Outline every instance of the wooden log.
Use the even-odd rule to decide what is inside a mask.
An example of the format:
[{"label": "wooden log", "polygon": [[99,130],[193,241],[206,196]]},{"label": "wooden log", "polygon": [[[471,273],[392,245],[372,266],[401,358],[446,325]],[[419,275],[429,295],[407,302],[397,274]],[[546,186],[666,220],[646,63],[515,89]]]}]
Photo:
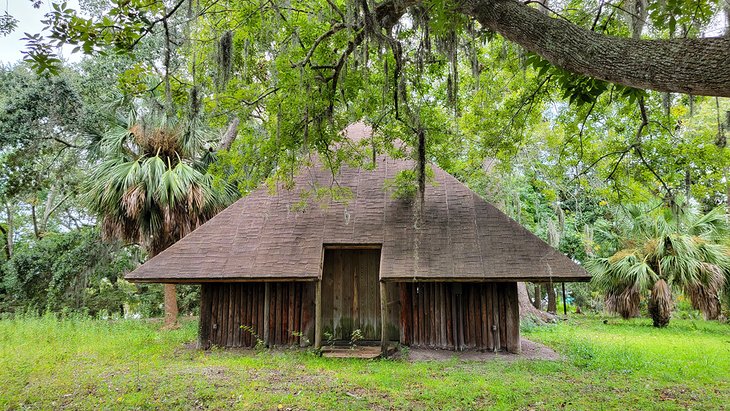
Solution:
[{"label": "wooden log", "polygon": [[302,325],[302,331],[306,337],[300,341],[300,345],[305,346],[314,342],[314,326],[313,322],[314,314],[314,295],[316,284],[314,283],[306,283],[303,285],[302,308],[302,317],[301,321]]},{"label": "wooden log", "polygon": [[316,283],[315,296],[315,340],[314,345],[315,349],[321,349],[322,333],[322,300],[321,296],[322,292],[322,283],[321,279]]},{"label": "wooden log", "polygon": [[509,352],[518,354],[521,353],[521,346],[519,322],[519,305],[517,291],[517,283],[515,282],[505,284],[505,288],[504,292],[506,303],[506,314],[505,318],[507,339],[506,343],[506,347]]},{"label": "wooden log", "polygon": [[480,317],[481,333],[481,340],[479,345],[479,349],[486,350],[492,347],[489,346],[489,331],[488,327],[487,306],[487,298],[486,294],[489,289],[489,284],[485,284],[480,286],[480,290],[479,294],[480,300],[480,307],[481,313]]},{"label": "wooden log", "polygon": [[205,284],[201,284],[200,297],[200,307],[199,318],[198,337],[197,348],[205,350],[209,349],[210,345],[210,330],[211,312],[210,289],[210,285],[203,283]]},{"label": "wooden log", "polygon": [[210,287],[211,299],[211,329],[210,334],[211,344],[216,345],[218,344],[218,339],[217,341],[216,335],[219,325],[218,315],[220,307],[219,306],[218,294],[219,284],[212,284],[208,287]]},{"label": "wooden log", "polygon": [[495,351],[495,346],[494,335],[492,331],[493,317],[494,317],[493,310],[493,301],[492,303],[494,283],[487,283],[485,288],[486,310],[486,314],[484,319],[487,331],[487,349],[491,351]]},{"label": "wooden log", "polygon": [[412,321],[412,325],[411,338],[413,346],[418,346],[420,342],[418,335],[419,324],[420,322],[419,316],[418,303],[417,284],[411,283],[409,286],[412,308],[411,306]]},{"label": "wooden log", "polygon": [[494,338],[494,352],[501,350],[501,345],[499,325],[500,321],[499,315],[499,300],[500,300],[496,284],[492,289],[492,301],[493,313],[492,326],[491,326]]},{"label": "wooden log", "polygon": [[401,303],[400,320],[400,343],[406,345],[410,345],[411,341],[411,308],[410,294],[407,283],[399,283],[399,294]]},{"label": "wooden log", "polygon": [[380,332],[381,336],[381,350],[387,350],[387,346],[389,342],[387,335],[388,303],[388,297],[385,282],[379,282],[380,290],[380,303],[381,317],[381,328]]},{"label": "wooden log", "polygon": [[270,318],[271,304],[271,286],[269,282],[266,282],[264,286],[265,287],[264,294],[264,305],[263,316],[262,321],[264,325],[263,334],[263,339],[266,346],[270,348],[271,344],[270,331],[271,333],[269,318]]},{"label": "wooden log", "polygon": [[461,284],[456,284],[455,305],[457,328],[458,326],[457,335],[457,350],[461,351],[465,348],[464,335],[464,315],[463,292],[463,288]]},{"label": "wooden log", "polygon": [[228,284],[223,284],[220,289],[221,303],[221,311],[219,329],[219,346],[226,346],[227,342],[228,320],[228,311],[230,300],[230,296],[228,288]]}]

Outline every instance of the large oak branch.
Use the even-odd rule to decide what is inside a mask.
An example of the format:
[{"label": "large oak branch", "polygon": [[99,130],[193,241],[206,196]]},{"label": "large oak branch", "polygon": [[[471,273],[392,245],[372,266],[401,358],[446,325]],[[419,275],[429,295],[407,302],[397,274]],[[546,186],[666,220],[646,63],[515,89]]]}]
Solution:
[{"label": "large oak branch", "polygon": [[730,37],[713,38],[661,40],[639,40],[610,36],[596,33],[564,20],[550,17],[513,0],[465,0],[461,6],[462,11],[478,20],[482,25],[495,31],[512,41],[541,56],[557,66],[572,72],[635,88],[703,95],[730,97]]}]

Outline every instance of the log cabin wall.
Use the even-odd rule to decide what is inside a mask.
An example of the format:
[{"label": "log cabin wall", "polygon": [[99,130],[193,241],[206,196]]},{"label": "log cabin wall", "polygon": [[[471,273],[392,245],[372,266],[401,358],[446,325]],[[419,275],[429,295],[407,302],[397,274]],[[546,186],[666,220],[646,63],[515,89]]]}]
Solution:
[{"label": "log cabin wall", "polygon": [[315,282],[253,282],[251,283],[206,283],[201,285],[201,304],[199,332],[199,343],[202,348],[208,348],[212,345],[224,347],[255,347],[259,339],[269,346],[277,346],[308,345],[314,342],[314,298]]},{"label": "log cabin wall", "polygon": [[520,352],[519,333],[519,310],[516,283],[469,283],[422,282],[418,283],[400,283],[400,343],[414,347],[459,350],[473,349],[478,350],[506,350],[512,352]]}]

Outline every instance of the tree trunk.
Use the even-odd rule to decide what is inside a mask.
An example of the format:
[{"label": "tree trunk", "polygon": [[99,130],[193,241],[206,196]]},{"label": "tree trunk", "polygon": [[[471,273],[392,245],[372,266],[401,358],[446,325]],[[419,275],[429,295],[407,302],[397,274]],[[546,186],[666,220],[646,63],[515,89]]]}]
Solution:
[{"label": "tree trunk", "polygon": [[545,284],[547,291],[548,302],[547,305],[547,311],[552,314],[556,314],[557,310],[556,294],[554,286],[552,283]]},{"label": "tree trunk", "polygon": [[13,239],[14,233],[14,225],[12,210],[10,204],[6,202],[7,224],[8,226],[7,231],[7,235],[6,239],[7,243],[6,246],[9,258],[11,258],[13,254],[14,238]]},{"label": "tree trunk", "polygon": [[671,292],[667,283],[662,278],[656,282],[652,289],[649,301],[648,302],[648,310],[653,321],[654,327],[664,327],[668,325],[670,320],[672,305]]},{"label": "tree trunk", "polygon": [[541,309],[542,299],[542,289],[540,284],[534,284],[534,297],[533,304],[534,308],[539,310]]},{"label": "tree trunk", "polygon": [[36,239],[40,239],[40,235],[37,218],[35,205],[31,203],[31,216],[33,227],[34,233],[34,237],[35,235]]},{"label": "tree trunk", "polygon": [[6,257],[6,260],[10,260],[11,256],[10,248],[9,247],[8,232],[0,223],[0,233],[2,233],[5,241],[4,248],[5,253]]},{"label": "tree trunk", "polygon": [[218,150],[228,150],[237,137],[240,120],[236,115],[230,122],[225,133],[221,139]]},{"label": "tree trunk", "polygon": [[531,317],[544,322],[557,322],[557,316],[548,313],[535,308],[530,301],[526,283],[522,282],[517,282],[518,298],[520,313],[520,319],[523,319],[527,317]]},{"label": "tree trunk", "polygon": [[164,327],[166,329],[174,329],[179,327],[178,318],[178,308],[176,294],[176,288],[175,284],[164,284],[164,304],[165,308]]}]

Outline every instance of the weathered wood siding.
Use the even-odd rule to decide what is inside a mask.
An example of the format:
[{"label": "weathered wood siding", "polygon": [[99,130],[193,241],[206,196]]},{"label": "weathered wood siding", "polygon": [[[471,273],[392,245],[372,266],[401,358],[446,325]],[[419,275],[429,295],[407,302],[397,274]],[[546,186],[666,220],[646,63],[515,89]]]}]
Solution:
[{"label": "weathered wood siding", "polygon": [[401,343],[413,347],[434,348],[458,350],[472,349],[481,350],[506,350],[512,352],[520,352],[519,333],[519,310],[516,283],[446,283],[438,282],[400,283],[400,313]]},{"label": "weathered wood siding", "polygon": [[[350,340],[352,332],[359,329],[364,340],[379,340],[381,333],[381,313],[379,281],[380,249],[326,249],[325,254],[322,281],[322,332],[330,334],[334,340]],[[327,341],[327,336],[323,335],[323,341]]]},{"label": "weathered wood siding", "polygon": [[307,345],[314,341],[314,282],[276,282],[268,283],[258,282],[253,283],[206,283],[201,286],[201,304],[199,338],[201,347],[207,348],[212,345],[230,347],[254,347],[259,339],[269,346]]}]

